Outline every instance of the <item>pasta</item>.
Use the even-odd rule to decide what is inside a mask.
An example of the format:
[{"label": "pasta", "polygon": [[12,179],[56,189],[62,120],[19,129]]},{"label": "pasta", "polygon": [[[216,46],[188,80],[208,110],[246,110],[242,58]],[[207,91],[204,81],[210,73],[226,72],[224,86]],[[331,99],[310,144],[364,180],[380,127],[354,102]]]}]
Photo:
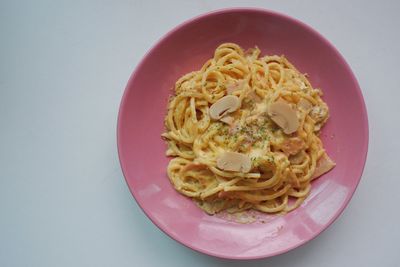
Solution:
[{"label": "pasta", "polygon": [[209,214],[214,214],[224,210],[232,213],[252,209],[267,213],[286,213],[300,206],[311,191],[311,181],[333,168],[335,164],[326,153],[318,134],[330,115],[328,107],[321,98],[322,94],[321,90],[313,88],[306,76],[302,74],[283,56],[261,56],[261,51],[256,47],[245,51],[234,43],[223,43],[216,49],[213,57],[206,62],[200,70],[186,74],[177,81],[174,89],[175,95],[169,99],[168,110],[165,120],[166,131],[162,135],[168,145],[166,155],[172,157],[167,168],[168,177],[177,191],[195,201],[199,207]]}]

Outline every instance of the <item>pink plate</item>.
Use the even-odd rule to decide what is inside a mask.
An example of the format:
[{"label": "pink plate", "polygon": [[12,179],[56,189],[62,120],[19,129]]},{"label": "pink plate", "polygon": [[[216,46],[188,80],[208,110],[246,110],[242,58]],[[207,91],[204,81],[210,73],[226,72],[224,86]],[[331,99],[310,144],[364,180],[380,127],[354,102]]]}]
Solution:
[{"label": "pink plate", "polygon": [[[339,52],[325,39],[313,29],[299,21],[271,11],[256,9],[240,8],[216,11],[197,17],[178,26],[161,39],[147,54],[137,67],[129,80],[121,103],[118,120],[118,148],[121,165],[127,183],[137,202],[153,223],[174,239],[195,250],[218,257],[234,259],[251,259],[268,257],[286,252],[303,244],[315,237],[325,229],[339,216],[350,200],[360,180],[366,159],[368,144],[368,126],[366,109],[359,86],[351,70]],[[314,87],[322,88],[325,100],[330,108],[331,116],[321,135],[326,149],[338,165],[332,171],[315,181],[312,186],[312,193],[301,207],[284,216],[267,216],[253,223],[243,224],[224,219],[219,216],[209,216],[202,211],[189,199],[176,192],[172,186],[166,174],[168,159],[165,155],[166,146],[160,136],[164,129],[163,121],[166,111],[167,100],[175,81],[183,74],[200,68],[205,61],[211,57],[216,47],[223,42],[234,42],[246,49],[257,45],[264,54],[284,54],[301,72],[308,73]]]}]

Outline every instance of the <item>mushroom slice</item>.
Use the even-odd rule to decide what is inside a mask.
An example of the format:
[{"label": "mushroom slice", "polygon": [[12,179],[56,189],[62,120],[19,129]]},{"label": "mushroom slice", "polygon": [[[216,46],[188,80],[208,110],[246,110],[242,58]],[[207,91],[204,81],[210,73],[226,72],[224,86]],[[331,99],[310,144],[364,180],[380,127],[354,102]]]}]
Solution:
[{"label": "mushroom slice", "polygon": [[321,157],[317,162],[315,170],[311,178],[312,179],[313,179],[317,178],[331,170],[336,165],[329,156],[325,153],[325,154],[321,156]]},{"label": "mushroom slice", "polygon": [[268,109],[268,114],[270,117],[277,125],[283,129],[284,133],[289,134],[296,132],[299,126],[299,122],[298,120],[297,113],[290,105],[285,102],[281,101],[279,101],[271,104]]},{"label": "mushroom slice", "polygon": [[240,101],[238,97],[232,95],[228,95],[223,97],[213,104],[209,109],[210,117],[215,120],[219,120],[227,114],[236,111],[240,106]]},{"label": "mushroom slice", "polygon": [[229,125],[232,125],[234,121],[234,117],[227,115],[223,117],[220,119],[220,121],[225,123]]},{"label": "mushroom slice", "polygon": [[251,159],[247,156],[243,154],[235,152],[225,152],[221,154],[220,154],[217,159],[217,167],[220,169],[227,171],[232,171],[237,172],[248,173],[251,169]]}]

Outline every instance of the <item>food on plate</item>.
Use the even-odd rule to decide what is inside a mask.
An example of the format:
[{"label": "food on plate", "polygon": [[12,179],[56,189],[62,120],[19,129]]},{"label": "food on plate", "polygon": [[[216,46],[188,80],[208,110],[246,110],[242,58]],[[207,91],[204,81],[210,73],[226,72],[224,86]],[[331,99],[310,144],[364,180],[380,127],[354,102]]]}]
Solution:
[{"label": "food on plate", "polygon": [[261,56],[261,51],[256,47],[245,51],[234,43],[223,43],[216,49],[212,58],[207,61],[199,71],[190,72],[179,79],[175,84],[174,93],[168,104],[168,111],[165,121],[166,131],[162,135],[168,144],[167,155],[173,157],[169,163],[167,171],[170,181],[178,192],[193,199],[203,210],[210,214],[214,214],[224,210],[234,212],[252,209],[267,213],[284,213],[298,208],[310,193],[312,180],[331,170],[336,165],[326,152],[319,137],[320,130],[330,116],[327,104],[321,99],[322,91],[313,87],[305,75],[300,72],[283,56]]}]

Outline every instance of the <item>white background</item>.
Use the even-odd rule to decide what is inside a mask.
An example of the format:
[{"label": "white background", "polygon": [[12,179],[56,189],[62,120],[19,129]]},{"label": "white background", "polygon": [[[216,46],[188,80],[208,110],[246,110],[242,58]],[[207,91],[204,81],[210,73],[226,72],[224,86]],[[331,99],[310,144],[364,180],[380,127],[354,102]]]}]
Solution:
[{"label": "white background", "polygon": [[[263,266],[400,266],[400,194],[399,155],[400,147],[399,90],[400,30],[399,1],[161,1],[108,1],[0,1],[0,266]],[[196,15],[219,8],[230,6],[258,6],[285,13],[301,20],[315,28],[336,46],[351,66],[360,83],[367,105],[370,127],[370,138],[368,159],[362,180],[349,206],[336,222],[318,237],[304,246],[286,254],[258,261],[230,261],[207,256],[186,248],[165,235],[149,221],[135,202],[126,185],[118,161],[116,142],[116,122],[119,103],[128,78],[147,50],[163,35],[174,26]]]}]

